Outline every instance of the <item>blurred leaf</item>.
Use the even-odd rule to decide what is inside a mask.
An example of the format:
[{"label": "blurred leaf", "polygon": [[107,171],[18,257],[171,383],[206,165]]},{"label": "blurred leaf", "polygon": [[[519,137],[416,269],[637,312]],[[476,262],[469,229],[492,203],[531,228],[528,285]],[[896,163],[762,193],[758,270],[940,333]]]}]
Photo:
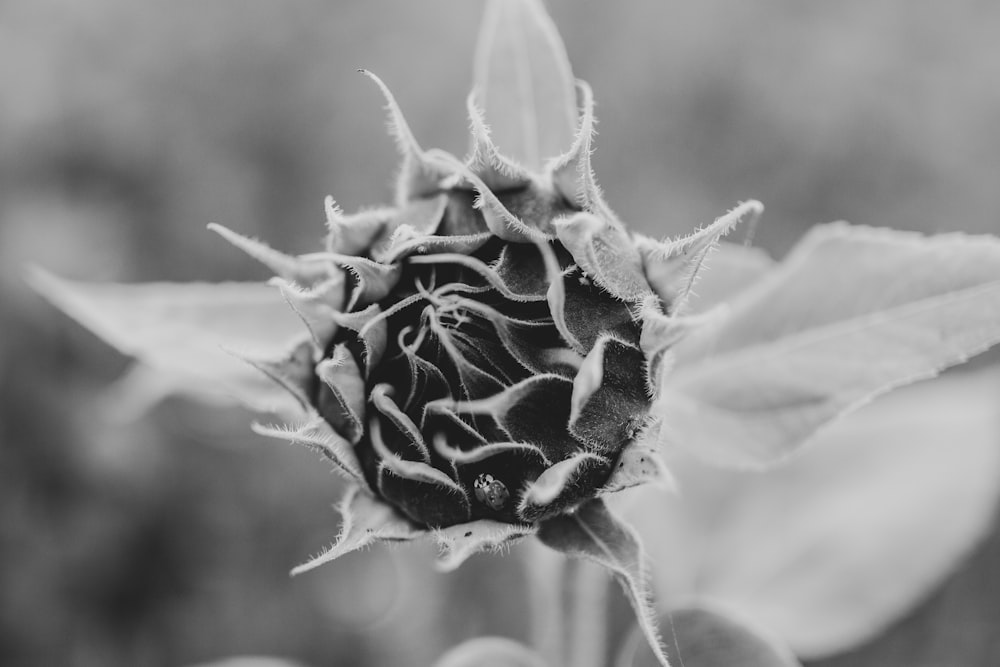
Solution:
[{"label": "blurred leaf", "polygon": [[1000,527],[995,516],[989,540],[948,579],[946,584],[938,589],[905,618],[862,645],[820,660],[807,663],[808,667],[885,667],[889,665],[904,665],[908,667],[938,667],[942,665],[995,665],[1000,657],[1000,635],[996,630],[996,619],[1000,617],[1000,597],[996,593],[1000,588]]},{"label": "blurred leaf", "polygon": [[[788,649],[773,639],[764,636],[744,623],[720,611],[696,607],[675,610],[664,615],[661,620],[662,624],[672,628],[670,650],[685,667],[800,667],[799,663]],[[641,640],[637,627],[632,636],[627,641],[616,663],[617,667],[649,667],[657,665],[656,658]]]},{"label": "blurred leaf", "polygon": [[731,302],[731,312],[676,345],[677,366],[664,380],[664,391],[656,409],[669,417],[678,442],[717,463],[759,467],[783,458],[830,420],[895,387],[934,375],[942,369],[961,362],[1000,341],[1000,239],[953,234],[927,237],[914,233],[832,224],[811,231],[776,270]]},{"label": "blurred leaf", "polygon": [[565,48],[555,26],[539,0],[491,0],[487,7],[480,32],[475,67],[475,79],[479,104],[483,107],[493,140],[503,154],[531,170],[540,171],[546,159],[559,156],[571,146],[575,135],[578,116],[574,80]]},{"label": "blurred leaf", "polygon": [[516,641],[497,637],[481,637],[463,643],[451,649],[433,667],[546,667],[546,663],[534,652]]},{"label": "blurred leaf", "polygon": [[208,663],[199,663],[196,665],[191,665],[188,667],[303,667],[302,663],[294,661],[278,658],[258,656],[239,656],[226,658]]},{"label": "blurred leaf", "polygon": [[733,243],[719,242],[715,250],[706,257],[693,288],[688,303],[688,308],[693,312],[701,312],[732,298],[752,285],[769,271],[775,263],[766,252],[758,248],[739,245]]},{"label": "blurred leaf", "polygon": [[285,302],[277,289],[260,283],[195,283],[99,284],[67,281],[36,268],[28,277],[32,286],[58,307],[114,347],[165,374],[164,391],[184,388],[196,395],[224,396],[263,411],[293,411],[295,406],[289,395],[266,376],[226,350],[231,350],[260,360],[279,359],[288,354],[305,330],[302,323]]},{"label": "blurred leaf", "polygon": [[574,513],[555,517],[542,523],[538,533],[539,539],[548,546],[569,556],[591,560],[611,570],[623,589],[636,615],[637,621],[648,643],[662,666],[670,667],[661,642],[649,593],[645,569],[643,548],[635,532],[610,513],[602,500],[592,500],[579,507]]},{"label": "blurred leaf", "polygon": [[905,614],[955,569],[990,528],[1000,488],[1000,374],[996,372],[943,378],[886,397],[823,432],[811,448],[780,468],[752,475],[710,467],[684,456],[669,462],[680,487],[680,498],[638,497],[628,516],[648,538],[659,595],[666,600],[693,594],[715,598],[784,638],[800,657],[817,657],[845,650],[874,636]]}]

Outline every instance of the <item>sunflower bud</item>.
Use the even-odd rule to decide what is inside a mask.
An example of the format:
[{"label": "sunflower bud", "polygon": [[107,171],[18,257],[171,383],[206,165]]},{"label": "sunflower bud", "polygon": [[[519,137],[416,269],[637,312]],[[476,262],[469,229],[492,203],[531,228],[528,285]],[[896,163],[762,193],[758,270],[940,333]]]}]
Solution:
[{"label": "sunflower bud", "polygon": [[474,94],[468,100],[474,148],[464,161],[438,150],[424,151],[415,140],[388,88],[366,71],[386,98],[391,127],[403,159],[395,206],[369,209],[347,216],[329,199],[326,206],[329,233],[325,251],[292,258],[217,226],[212,228],[280,274],[273,281],[309,330],[312,339],[278,362],[251,362],[290,391],[309,420],[297,429],[260,429],[265,434],[291,437],[318,449],[416,530],[435,530],[444,545],[457,538],[477,549],[531,533],[541,522],[607,493],[668,477],[654,447],[656,421],[649,415],[674,345],[697,321],[682,314],[703,256],[746,214],[759,213],[760,205],[751,201],[689,237],[663,243],[629,233],[603,200],[592,171],[593,100],[588,85],[577,82],[579,113],[573,144],[538,170],[529,170],[502,154],[493,142]]},{"label": "sunflower bud", "polygon": [[[344,301],[350,306],[316,370],[320,381],[313,397],[318,412],[338,433],[353,444],[369,487],[415,523],[434,528],[485,518],[511,523],[531,523],[594,496],[607,480],[624,446],[633,439],[649,412],[644,356],[639,347],[641,330],[630,303],[618,298],[595,280],[602,265],[622,261],[617,255],[596,262],[580,249],[580,262],[562,240],[506,240],[492,233],[483,211],[474,206],[478,194],[464,178],[414,197],[380,221],[334,219],[330,259],[347,270]],[[573,245],[596,247],[586,239],[601,222],[554,192],[540,193],[525,183],[494,195],[501,208],[535,212],[534,229],[555,229]],[[362,225],[371,233],[363,248],[343,239],[359,237]]]},{"label": "sunflower bud", "polygon": [[[592,93],[587,83],[567,81],[573,95],[561,96],[570,113],[550,113],[555,134],[573,137],[561,154],[545,158],[547,140],[527,151],[517,138],[538,137],[538,128],[504,124],[501,134],[516,150],[506,154],[494,143],[479,96],[486,89],[495,105],[506,88],[480,84],[467,100],[473,147],[465,160],[418,144],[389,89],[374,74],[361,70],[383,92],[391,131],[402,158],[394,205],[345,214],[329,197],[326,206],[328,233],[325,251],[292,257],[215,225],[213,229],[278,273],[273,282],[305,324],[311,337],[280,361],[246,359],[289,391],[306,421],[295,427],[259,427],[258,432],[302,442],[320,451],[370,494],[353,494],[343,507],[345,530],[335,546],[303,568],[311,567],[370,541],[433,531],[453,567],[470,553],[514,540],[602,495],[647,482],[670,480],[656,449],[660,415],[649,415],[671,361],[671,347],[700,321],[683,313],[704,255],[745,215],[759,215],[760,204],[750,201],[688,237],[660,242],[629,232],[605,202],[590,166],[594,125]],[[357,505],[379,519],[378,530],[362,534],[351,523]],[[534,20],[542,16],[535,4],[526,4]],[[372,508],[389,506],[396,519]]]}]

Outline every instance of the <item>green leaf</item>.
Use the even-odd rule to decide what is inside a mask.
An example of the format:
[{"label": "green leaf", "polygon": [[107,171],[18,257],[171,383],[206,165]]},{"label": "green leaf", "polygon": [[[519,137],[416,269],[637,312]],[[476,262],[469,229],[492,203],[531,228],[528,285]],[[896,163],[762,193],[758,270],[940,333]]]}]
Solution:
[{"label": "green leaf", "polygon": [[546,545],[569,556],[591,560],[609,569],[621,585],[635,613],[639,626],[659,664],[664,667],[670,666],[661,642],[647,588],[643,548],[635,531],[611,514],[603,502],[599,500],[592,500],[582,505],[572,514],[561,515],[543,522],[539,528],[538,537]]},{"label": "green leaf", "polygon": [[661,600],[701,594],[720,601],[782,637],[803,658],[819,657],[848,649],[882,632],[920,602],[956,568],[990,529],[1000,491],[1000,371],[955,375],[905,389],[864,408],[818,436],[814,445],[783,466],[753,475],[706,465],[690,457],[676,456],[670,463],[680,491],[676,499],[647,494],[635,499],[627,516],[646,537]]},{"label": "green leaf", "polygon": [[[773,638],[767,637],[746,623],[720,610],[698,607],[689,607],[675,610],[664,615],[661,619],[661,624],[671,627],[670,651],[686,667],[801,667],[789,649]],[[615,665],[633,667],[651,667],[657,664],[655,657],[643,643],[638,627],[626,642]]]},{"label": "green leaf", "polygon": [[956,234],[926,237],[915,233],[850,226],[840,223],[815,228],[772,273],[730,302],[728,316],[718,318],[675,346],[676,365],[665,378],[655,412],[670,416],[670,427],[681,444],[717,463],[757,467],[785,458],[826,423],[893,388],[932,376],[944,368],[961,362],[1000,341],[1000,239]]},{"label": "green leaf", "polygon": [[494,142],[504,155],[528,169],[539,173],[546,160],[560,155],[570,147],[576,134],[577,112],[575,85],[567,54],[554,24],[539,0],[491,0],[487,7],[480,33],[475,65],[476,91]]},{"label": "green leaf", "polygon": [[451,649],[435,663],[434,667],[546,667],[546,663],[534,652],[520,643],[509,639],[497,637],[480,637],[463,643]]},{"label": "green leaf", "polygon": [[36,268],[27,278],[33,287],[54,304],[111,345],[168,376],[172,388],[190,388],[192,393],[224,396],[262,411],[298,413],[300,409],[291,394],[227,349],[261,362],[279,361],[289,356],[307,330],[276,288],[261,283],[194,283],[102,284],[67,281]]}]

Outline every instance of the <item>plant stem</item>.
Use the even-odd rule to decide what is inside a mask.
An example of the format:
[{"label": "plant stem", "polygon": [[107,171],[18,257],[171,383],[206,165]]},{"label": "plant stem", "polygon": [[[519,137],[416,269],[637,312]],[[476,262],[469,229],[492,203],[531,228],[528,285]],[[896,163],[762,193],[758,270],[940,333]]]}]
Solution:
[{"label": "plant stem", "polygon": [[523,550],[528,580],[529,600],[531,609],[530,640],[533,647],[546,663],[555,667],[562,667],[571,663],[565,662],[566,644],[564,610],[564,581],[566,560],[564,556],[534,541],[529,541]]},{"label": "plant stem", "polygon": [[570,622],[569,649],[570,660],[568,664],[574,667],[604,667],[607,650],[607,607],[608,575],[601,567],[588,561],[576,560],[572,571],[571,588],[567,597],[570,603],[567,613]]}]

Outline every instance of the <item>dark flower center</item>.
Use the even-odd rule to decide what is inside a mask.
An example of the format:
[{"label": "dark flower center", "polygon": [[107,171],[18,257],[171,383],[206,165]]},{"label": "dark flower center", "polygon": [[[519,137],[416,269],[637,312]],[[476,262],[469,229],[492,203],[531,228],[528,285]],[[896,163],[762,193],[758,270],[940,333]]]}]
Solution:
[{"label": "dark flower center", "polygon": [[[638,405],[625,414],[583,415],[579,423],[607,420],[621,433],[606,437],[607,428],[598,424],[596,441],[570,429],[575,376],[600,335],[614,336],[629,351],[640,335],[628,307],[592,284],[557,240],[548,245],[562,271],[567,300],[566,320],[575,328],[576,350],[556,326],[547,296],[549,285],[542,249],[530,243],[510,243],[494,237],[469,254],[416,254],[399,260],[400,274],[389,294],[377,302],[376,315],[360,328],[340,327],[327,353],[345,345],[359,368],[366,369],[364,422],[355,447],[370,488],[419,525],[442,527],[482,518],[524,524],[565,509],[591,496],[607,480],[621,447],[631,438],[648,408],[643,382],[643,358],[637,347],[622,362],[610,355]],[[522,497],[529,485],[551,466],[586,452],[594,453],[573,474],[560,498],[542,508],[526,505]],[[329,386],[320,383],[315,405],[333,426],[343,422],[341,407]],[[350,283],[348,294],[359,288]]]}]

